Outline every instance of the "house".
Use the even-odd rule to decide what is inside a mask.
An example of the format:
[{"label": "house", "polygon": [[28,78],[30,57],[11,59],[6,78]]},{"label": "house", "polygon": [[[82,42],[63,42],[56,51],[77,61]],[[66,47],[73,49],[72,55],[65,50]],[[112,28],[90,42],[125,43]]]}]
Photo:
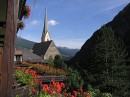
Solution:
[{"label": "house", "polygon": [[22,51],[20,50],[16,50],[15,48],[15,51],[14,62],[21,62],[23,59],[22,55]]},{"label": "house", "polygon": [[41,56],[43,60],[49,60],[50,57],[54,58],[57,54],[60,55],[60,54],[53,40],[52,41],[48,30],[47,12],[45,9],[45,16],[44,23],[44,27],[41,39],[41,43],[38,43],[34,44],[33,49],[33,53],[34,53],[40,56],[40,58]]},{"label": "house", "polygon": [[15,53],[14,60],[16,63],[19,62],[25,61],[23,62],[27,61],[25,62],[36,63],[43,63],[47,64],[48,62],[44,60],[39,56],[33,53],[32,51],[22,47],[16,46],[15,49]]}]

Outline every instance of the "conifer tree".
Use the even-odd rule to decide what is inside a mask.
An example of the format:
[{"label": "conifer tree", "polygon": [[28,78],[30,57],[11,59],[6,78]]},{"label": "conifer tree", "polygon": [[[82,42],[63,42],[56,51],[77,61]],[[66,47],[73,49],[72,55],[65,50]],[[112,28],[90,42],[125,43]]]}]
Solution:
[{"label": "conifer tree", "polygon": [[109,27],[103,26],[99,32],[99,36],[98,34],[94,50],[92,53],[93,57],[93,63],[91,67],[92,67],[92,70],[87,73],[89,73],[91,74],[91,78],[92,78],[94,82],[92,83],[96,83],[97,88],[101,89],[102,91],[106,92],[106,91],[111,93],[115,96],[113,97],[128,97],[125,95],[128,95],[128,86],[127,88],[128,82],[127,68],[126,66],[125,57],[127,56],[126,51],[124,47],[124,45],[121,39],[116,39],[115,35],[114,37],[114,32],[111,27]]}]

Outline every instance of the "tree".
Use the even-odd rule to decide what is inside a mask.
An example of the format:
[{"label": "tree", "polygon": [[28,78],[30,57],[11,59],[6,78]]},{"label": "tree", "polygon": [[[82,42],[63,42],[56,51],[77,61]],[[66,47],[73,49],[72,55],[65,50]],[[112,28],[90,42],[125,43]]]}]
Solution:
[{"label": "tree", "polygon": [[54,59],[54,66],[55,68],[59,68],[64,70],[67,71],[67,66],[62,59],[60,55],[56,55]]},{"label": "tree", "polygon": [[[87,75],[91,74],[90,75],[88,79],[91,80],[93,80],[92,85],[94,85],[98,88],[102,90],[101,91],[113,93],[114,97],[128,97],[126,96],[128,93],[128,86],[127,88],[128,82],[128,77],[127,72],[126,61],[125,59],[127,55],[123,42],[118,38],[117,40],[114,34],[114,32],[111,27],[109,27],[103,26],[99,31],[99,33],[96,39],[95,45],[93,50],[91,53],[92,62],[90,65],[89,70],[87,70]],[[93,55],[93,59],[92,57]]]},{"label": "tree", "polygon": [[68,72],[66,84],[68,88],[69,86],[69,91],[75,90],[76,91],[82,86],[84,85],[84,82],[81,76],[78,72],[77,70],[74,70],[70,68],[68,68]]},{"label": "tree", "polygon": [[54,58],[53,60],[52,56],[50,56],[48,61],[48,65],[53,67],[54,65]]}]

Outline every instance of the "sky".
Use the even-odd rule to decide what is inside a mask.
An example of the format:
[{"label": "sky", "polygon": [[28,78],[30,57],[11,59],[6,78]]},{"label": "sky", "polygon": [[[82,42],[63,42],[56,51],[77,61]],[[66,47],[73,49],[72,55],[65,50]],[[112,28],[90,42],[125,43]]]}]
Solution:
[{"label": "sky", "polygon": [[26,19],[23,18],[24,23],[25,21],[25,26],[24,30],[19,30],[17,36],[22,37],[22,38],[36,42],[41,42],[41,37],[42,35],[44,22],[45,8],[47,9],[49,30],[50,36],[51,34],[51,39],[55,42],[56,46],[66,47],[71,48],[76,48],[80,49],[87,39],[89,39],[93,34],[96,30],[97,30],[103,25],[111,21],[129,2],[130,4],[130,0],[27,0],[27,6],[28,4],[31,8],[31,13],[30,18]]}]

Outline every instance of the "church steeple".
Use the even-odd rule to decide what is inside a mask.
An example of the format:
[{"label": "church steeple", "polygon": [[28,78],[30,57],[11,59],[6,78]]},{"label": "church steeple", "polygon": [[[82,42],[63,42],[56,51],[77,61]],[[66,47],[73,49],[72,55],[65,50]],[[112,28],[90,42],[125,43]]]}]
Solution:
[{"label": "church steeple", "polygon": [[44,28],[42,34],[41,42],[44,42],[52,40],[51,39],[51,38],[48,31],[48,25],[47,14],[47,10],[45,8],[45,12],[44,23]]}]

